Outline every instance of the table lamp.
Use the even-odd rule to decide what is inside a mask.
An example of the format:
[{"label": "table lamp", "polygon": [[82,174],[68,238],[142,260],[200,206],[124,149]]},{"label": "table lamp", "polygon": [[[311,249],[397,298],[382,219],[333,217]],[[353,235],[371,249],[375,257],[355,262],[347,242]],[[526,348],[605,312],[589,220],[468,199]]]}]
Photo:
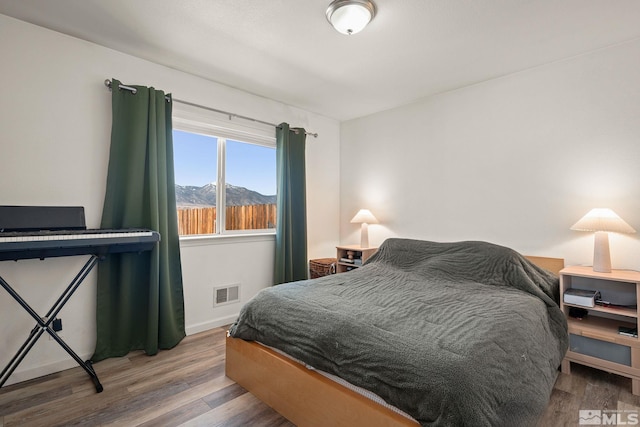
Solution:
[{"label": "table lamp", "polygon": [[582,231],[595,231],[594,244],[593,270],[597,272],[602,272],[607,273],[611,272],[611,263],[610,256],[608,232],[629,233],[635,233],[635,230],[610,209],[606,208],[595,208],[590,211],[570,228],[571,230]]},{"label": "table lamp", "polygon": [[367,209],[362,209],[349,221],[352,223],[361,223],[361,239],[360,248],[369,248],[368,229],[368,224],[374,224],[379,222],[372,213]]}]

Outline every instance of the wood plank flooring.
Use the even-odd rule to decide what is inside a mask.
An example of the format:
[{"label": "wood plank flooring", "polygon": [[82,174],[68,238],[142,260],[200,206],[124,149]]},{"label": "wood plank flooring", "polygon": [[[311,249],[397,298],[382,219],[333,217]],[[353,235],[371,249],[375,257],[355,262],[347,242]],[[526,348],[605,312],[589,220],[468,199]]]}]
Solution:
[{"label": "wood plank flooring", "polygon": [[[0,389],[0,427],[27,426],[103,426],[293,426],[289,422],[224,375],[224,340],[226,328],[218,328],[185,338],[176,348],[149,358],[141,352],[133,352],[126,357],[105,360],[94,365],[105,391],[98,394],[86,373],[79,367]],[[640,411],[640,398],[631,394],[631,383],[629,379],[573,364],[572,375],[559,374],[547,411],[539,426],[578,426],[578,409]]]}]

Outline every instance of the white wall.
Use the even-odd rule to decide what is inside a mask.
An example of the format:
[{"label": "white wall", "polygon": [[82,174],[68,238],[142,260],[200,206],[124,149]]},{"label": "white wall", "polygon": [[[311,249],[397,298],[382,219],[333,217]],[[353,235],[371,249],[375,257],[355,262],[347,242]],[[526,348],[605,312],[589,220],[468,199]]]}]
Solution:
[{"label": "white wall", "polygon": [[[336,160],[339,154],[339,122],[247,93],[67,36],[0,15],[0,166],[0,205],[84,205],[88,227],[99,227],[106,179],[111,123],[111,96],[103,83],[106,78],[117,78],[124,83],[149,85],[173,93],[175,98],[276,123],[284,121],[320,134],[318,138],[308,138],[307,149],[309,258],[332,256],[338,243],[339,171]],[[181,244],[184,278],[187,331],[191,333],[230,322],[235,317],[242,303],[271,282],[274,244],[272,238],[236,238]],[[35,309],[44,313],[81,266],[83,258],[73,258],[40,261],[0,262],[0,275],[23,294]],[[61,313],[63,324],[62,336],[85,359],[91,355],[95,342],[95,277],[93,273]],[[4,366],[25,339],[35,322],[1,289],[0,299],[0,366]],[[76,365],[54,342],[44,336],[10,379],[11,383]],[[232,283],[242,283],[241,303],[213,308],[213,287]]]},{"label": "white wall", "polygon": [[[434,96],[414,104],[343,123],[341,133],[341,244],[358,243],[358,227],[348,222],[360,207],[370,208],[382,224],[370,226],[371,245],[379,245],[386,237],[397,236],[443,241],[485,240],[511,247],[525,254],[565,257],[566,263],[592,265],[593,237],[591,233],[570,231],[569,227],[593,207],[610,207],[636,229],[640,231],[640,73],[640,40],[631,42]],[[639,234],[610,236],[613,268],[640,268]]]}]

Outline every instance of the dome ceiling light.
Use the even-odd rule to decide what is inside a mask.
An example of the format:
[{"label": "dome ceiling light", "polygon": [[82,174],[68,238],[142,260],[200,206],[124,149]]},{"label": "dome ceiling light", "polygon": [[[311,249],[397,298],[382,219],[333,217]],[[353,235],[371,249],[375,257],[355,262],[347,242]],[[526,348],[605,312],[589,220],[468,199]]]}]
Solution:
[{"label": "dome ceiling light", "polygon": [[355,34],[363,30],[366,26],[375,16],[376,10],[374,3],[369,0],[335,0],[327,7],[326,14],[328,20],[335,29],[342,34],[349,35]]}]

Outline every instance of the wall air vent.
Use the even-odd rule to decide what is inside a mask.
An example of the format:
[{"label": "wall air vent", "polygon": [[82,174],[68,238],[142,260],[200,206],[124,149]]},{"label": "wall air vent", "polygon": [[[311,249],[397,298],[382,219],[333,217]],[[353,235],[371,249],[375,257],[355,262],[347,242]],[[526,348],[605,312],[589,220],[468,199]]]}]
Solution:
[{"label": "wall air vent", "polygon": [[215,306],[233,303],[239,301],[239,292],[240,284],[234,284],[226,286],[214,288],[214,301],[213,305]]}]

